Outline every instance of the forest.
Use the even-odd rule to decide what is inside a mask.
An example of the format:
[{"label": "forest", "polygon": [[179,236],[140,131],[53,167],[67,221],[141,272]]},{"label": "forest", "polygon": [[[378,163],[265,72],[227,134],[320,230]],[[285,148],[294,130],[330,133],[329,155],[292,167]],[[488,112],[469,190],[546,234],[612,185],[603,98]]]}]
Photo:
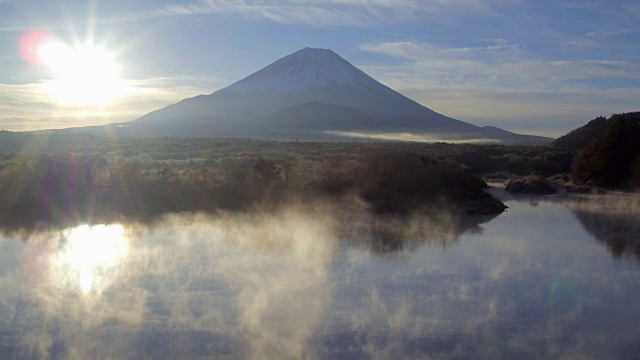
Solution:
[{"label": "forest", "polygon": [[245,210],[258,207],[272,208],[291,202],[336,201],[348,202],[363,201],[373,213],[406,214],[415,211],[445,210],[454,214],[495,215],[505,210],[504,205],[483,190],[491,180],[535,179],[559,188],[577,185],[633,190],[640,184],[640,162],[638,113],[617,115],[608,120],[599,118],[585,126],[587,130],[577,129],[547,146],[519,146],[467,144],[388,142],[287,142],[249,139],[177,137],[155,138],[117,138],[76,135],[0,132],[0,223],[6,227],[27,227],[35,224],[60,225],[71,222],[106,221],[124,217],[145,220],[168,212],[232,210]]}]

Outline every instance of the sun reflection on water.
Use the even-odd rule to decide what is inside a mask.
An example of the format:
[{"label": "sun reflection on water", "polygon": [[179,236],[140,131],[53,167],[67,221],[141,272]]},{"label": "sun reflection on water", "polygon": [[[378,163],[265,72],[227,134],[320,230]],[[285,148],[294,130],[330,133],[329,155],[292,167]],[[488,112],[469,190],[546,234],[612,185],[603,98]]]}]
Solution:
[{"label": "sun reflection on water", "polygon": [[61,234],[64,241],[56,259],[56,263],[64,282],[72,286],[78,286],[82,293],[86,294],[93,291],[100,292],[105,288],[119,263],[125,258],[129,251],[129,246],[123,225],[98,225],[94,226],[82,225],[77,227],[65,230]]}]

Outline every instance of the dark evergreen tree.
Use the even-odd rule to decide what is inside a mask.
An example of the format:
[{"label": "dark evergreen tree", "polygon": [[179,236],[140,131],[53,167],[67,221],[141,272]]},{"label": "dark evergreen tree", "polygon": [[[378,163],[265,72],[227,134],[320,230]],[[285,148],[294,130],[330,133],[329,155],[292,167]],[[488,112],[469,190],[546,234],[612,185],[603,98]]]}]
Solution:
[{"label": "dark evergreen tree", "polygon": [[589,184],[608,187],[622,187],[628,185],[637,159],[640,155],[640,113],[627,113],[613,116],[607,121],[608,125],[606,131],[581,150],[575,157],[572,168],[572,175],[575,182],[583,184]]}]

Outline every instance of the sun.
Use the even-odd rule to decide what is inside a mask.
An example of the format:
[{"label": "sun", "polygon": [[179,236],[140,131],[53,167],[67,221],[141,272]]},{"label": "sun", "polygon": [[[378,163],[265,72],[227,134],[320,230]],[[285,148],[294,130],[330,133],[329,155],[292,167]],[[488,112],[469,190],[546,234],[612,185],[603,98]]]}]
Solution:
[{"label": "sun", "polygon": [[126,82],[119,77],[119,67],[116,62],[114,54],[99,46],[86,44],[71,46],[46,33],[35,33],[24,37],[23,56],[28,61],[35,66],[48,68],[56,78],[45,82],[45,88],[62,104],[80,106],[103,106],[116,97],[124,94],[126,90]]},{"label": "sun", "polygon": [[113,98],[123,93],[124,89],[124,82],[118,77],[118,68],[114,61],[113,56],[101,48],[89,46],[69,47],[59,43],[52,42],[42,47],[40,53],[43,63],[48,66],[57,74],[57,78],[47,83],[47,89],[63,103],[73,105],[104,105]]}]

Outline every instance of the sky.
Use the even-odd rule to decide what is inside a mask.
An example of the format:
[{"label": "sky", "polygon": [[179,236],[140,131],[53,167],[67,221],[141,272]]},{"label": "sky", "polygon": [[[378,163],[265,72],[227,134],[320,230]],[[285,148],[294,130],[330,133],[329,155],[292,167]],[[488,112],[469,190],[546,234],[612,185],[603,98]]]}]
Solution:
[{"label": "sky", "polygon": [[[127,121],[187,97],[214,92],[243,78],[278,59],[305,47],[329,48],[382,83],[437,112],[477,125],[491,125],[522,133],[558,136],[601,115],[640,110],[640,0],[529,1],[525,0],[169,0],[0,0],[0,128],[17,131],[82,126]],[[24,54],[25,39],[33,39],[33,34],[45,36],[74,49],[92,49],[108,57],[110,65],[87,77],[84,60],[71,60],[55,52],[47,58],[72,64],[62,68],[32,61]],[[75,50],[74,58],[94,58]],[[91,79],[93,89],[77,88]],[[89,95],[104,95],[97,102]]]}]

